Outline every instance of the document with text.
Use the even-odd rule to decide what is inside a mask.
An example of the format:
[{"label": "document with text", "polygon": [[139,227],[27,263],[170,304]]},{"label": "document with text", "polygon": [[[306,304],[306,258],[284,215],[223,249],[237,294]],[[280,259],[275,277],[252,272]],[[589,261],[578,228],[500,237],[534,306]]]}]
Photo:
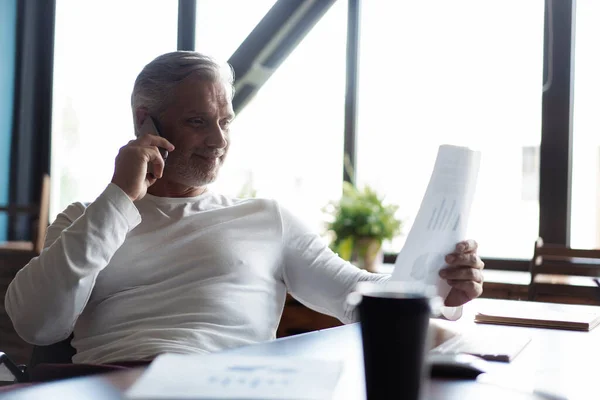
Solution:
[{"label": "document with text", "polygon": [[191,355],[165,354],[156,358],[138,381],[127,392],[127,399],[226,399],[267,400],[271,399],[290,400],[310,400],[331,399],[342,371],[342,361],[321,360],[287,357],[257,357],[226,355]]},{"label": "document with text", "polygon": [[464,147],[440,145],[432,174],[418,212],[404,245],[397,257],[391,281],[414,281],[436,286],[441,297],[445,298],[450,290],[450,286],[438,276],[439,270],[446,266],[445,255],[453,252],[457,243],[465,238],[478,176],[481,157],[481,152]]}]

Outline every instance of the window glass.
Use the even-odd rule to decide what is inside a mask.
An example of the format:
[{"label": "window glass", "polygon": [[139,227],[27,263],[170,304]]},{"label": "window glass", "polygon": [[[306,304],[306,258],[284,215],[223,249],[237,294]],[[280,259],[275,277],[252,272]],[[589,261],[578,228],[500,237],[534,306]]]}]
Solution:
[{"label": "window glass", "polygon": [[197,0],[196,11],[196,32],[195,45],[196,51],[211,55],[219,59],[226,60],[232,55],[277,0]]},{"label": "window glass", "polygon": [[342,186],[345,77],[346,3],[338,0],[283,63],[252,100],[241,112],[232,125],[232,143],[230,153],[219,178],[213,185],[214,189],[233,196],[253,196],[274,198],[289,208],[315,230],[323,231],[323,214],[321,210],[329,201],[338,199],[341,194]]},{"label": "window glass", "polygon": [[597,21],[600,16],[600,2],[593,0],[578,0],[576,10],[576,15],[574,83],[572,180],[571,205],[571,246],[582,248],[600,248],[600,172],[600,100],[598,96],[600,89],[600,28]]},{"label": "window glass", "polygon": [[177,50],[177,2],[154,0],[105,0],[101,2],[91,2],[75,0],[56,0],[56,19],[52,130],[52,164],[51,219],[73,201],[93,201],[109,183],[114,169],[114,160],[120,148],[134,137],[130,97],[135,79],[145,65],[160,54]]},{"label": "window glass", "polygon": [[[447,1],[441,0],[397,1],[371,0],[362,3],[361,54],[359,95],[357,176],[359,185],[371,185],[400,207],[399,214],[404,221],[404,235],[408,233],[426,188],[440,144],[465,145],[483,151],[477,190],[471,214],[468,236],[480,241],[480,253],[487,257],[529,258],[537,235],[539,210],[537,189],[539,169],[538,152],[541,135],[541,93],[543,74],[543,38],[544,0],[517,0],[495,1],[465,0]],[[396,251],[402,247],[405,237],[401,236],[386,249]]]}]

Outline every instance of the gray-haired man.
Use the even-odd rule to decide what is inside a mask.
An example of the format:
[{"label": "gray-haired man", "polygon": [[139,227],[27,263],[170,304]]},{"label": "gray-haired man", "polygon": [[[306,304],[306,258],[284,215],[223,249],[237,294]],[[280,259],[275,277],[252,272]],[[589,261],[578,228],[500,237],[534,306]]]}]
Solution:
[{"label": "gray-haired man", "polygon": [[[353,266],[332,253],[325,242],[275,201],[263,199],[233,199],[209,191],[206,186],[215,180],[230,146],[230,125],[233,119],[231,70],[208,57],[192,52],[175,52],[160,56],[145,67],[135,82],[132,98],[132,107],[137,138],[122,147],[116,159],[112,181],[98,198],[87,206],[76,202],[63,211],[49,228],[44,251],[20,271],[6,292],[6,308],[18,333],[29,342],[42,345],[57,342],[74,333],[73,346],[78,350],[72,361],[79,363],[110,363],[129,360],[148,360],[161,353],[204,353],[274,339],[287,291],[311,308],[334,316],[347,323],[357,320],[354,311],[345,304],[346,297],[359,280],[385,281],[389,276],[368,273]],[[448,266],[442,275],[453,288],[446,301],[447,306],[458,306],[482,294],[482,265],[474,240],[458,243],[456,252],[447,257]],[[157,119],[163,138],[138,132],[148,116]],[[158,147],[170,152],[165,163]]]}]

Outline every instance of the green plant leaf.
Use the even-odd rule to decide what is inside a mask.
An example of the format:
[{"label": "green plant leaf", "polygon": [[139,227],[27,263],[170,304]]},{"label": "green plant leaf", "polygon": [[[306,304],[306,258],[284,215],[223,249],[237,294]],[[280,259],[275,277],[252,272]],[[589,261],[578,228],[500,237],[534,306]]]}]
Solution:
[{"label": "green plant leaf", "polygon": [[[349,182],[343,182],[343,195],[338,201],[329,203],[323,210],[328,216],[327,229],[335,233],[335,239],[331,247],[337,249],[340,255],[344,254],[350,257],[352,252],[347,253],[349,244],[348,239],[352,238],[354,244],[358,238],[374,238],[380,241],[392,239],[401,232],[402,221],[395,217],[399,207],[392,204],[385,204],[383,196],[379,196],[371,187],[367,186],[360,190]],[[341,252],[342,242],[344,247]]]}]

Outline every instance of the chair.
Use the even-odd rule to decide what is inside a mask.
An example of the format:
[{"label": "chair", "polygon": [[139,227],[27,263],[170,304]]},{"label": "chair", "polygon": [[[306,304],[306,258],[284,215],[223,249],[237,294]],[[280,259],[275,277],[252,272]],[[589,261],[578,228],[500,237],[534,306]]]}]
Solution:
[{"label": "chair", "polygon": [[534,253],[529,266],[531,279],[528,289],[528,300],[533,301],[541,301],[565,303],[587,304],[600,305],[600,263],[600,249],[576,249],[561,245],[544,243],[543,238],[538,238],[535,244]]},{"label": "chair", "polygon": [[20,339],[12,328],[12,324],[5,312],[3,302],[6,289],[8,285],[18,271],[35,256],[39,255],[42,250],[49,221],[50,176],[46,173],[41,180],[39,203],[28,205],[0,205],[0,214],[16,215],[29,214],[35,222],[32,241],[18,241],[0,242],[0,334],[2,346],[0,350],[9,354],[20,362],[24,362],[31,352],[31,346]]},{"label": "chair", "polygon": [[49,223],[50,180],[49,174],[44,174],[41,185],[40,200],[38,204],[30,205],[14,205],[0,206],[0,213],[7,213],[8,215],[27,214],[32,215],[37,221],[34,231],[33,241],[11,241],[0,244],[0,254],[4,251],[15,252],[25,252],[30,253],[34,256],[39,255],[43,248],[46,233]]},{"label": "chair", "polygon": [[70,344],[73,337],[72,333],[68,338],[64,340],[51,345],[43,346],[34,346],[31,356],[30,361],[28,365],[18,365],[4,353],[0,352],[0,365],[4,364],[7,368],[15,377],[15,382],[20,383],[30,382],[30,373],[32,369],[41,364],[71,364],[73,355],[77,352]]},{"label": "chair", "polygon": [[[0,256],[4,270],[0,271],[6,275],[11,270],[18,270],[33,257],[39,255],[43,249],[46,233],[49,223],[50,177],[47,173],[42,178],[39,203],[31,205],[12,205],[0,206],[0,213],[5,213],[9,215],[28,214],[34,218],[35,222],[33,241],[12,241],[0,243]],[[56,363],[71,362],[71,357],[75,352],[70,345],[70,339],[48,346],[34,346],[30,357],[29,367],[48,362]],[[7,354],[0,352],[0,364],[4,364],[15,377],[17,382],[24,382],[28,380],[27,368],[12,361]],[[4,290],[0,290],[3,299]]]},{"label": "chair", "polygon": [[284,308],[277,331],[277,338],[280,338],[313,331],[331,328],[343,325],[338,319],[312,310],[305,306],[290,295],[287,294]]},{"label": "chair", "polygon": [[[16,377],[13,383],[22,384],[33,384],[93,375],[102,374],[128,369],[148,366],[152,360],[137,360],[98,364],[72,363],[72,356],[75,355],[75,351],[70,345],[73,335],[60,342],[47,346],[35,346],[29,366],[18,366],[2,353],[0,353],[0,362],[6,364],[11,371],[15,371],[14,376]],[[9,383],[8,388],[14,387]]]}]

